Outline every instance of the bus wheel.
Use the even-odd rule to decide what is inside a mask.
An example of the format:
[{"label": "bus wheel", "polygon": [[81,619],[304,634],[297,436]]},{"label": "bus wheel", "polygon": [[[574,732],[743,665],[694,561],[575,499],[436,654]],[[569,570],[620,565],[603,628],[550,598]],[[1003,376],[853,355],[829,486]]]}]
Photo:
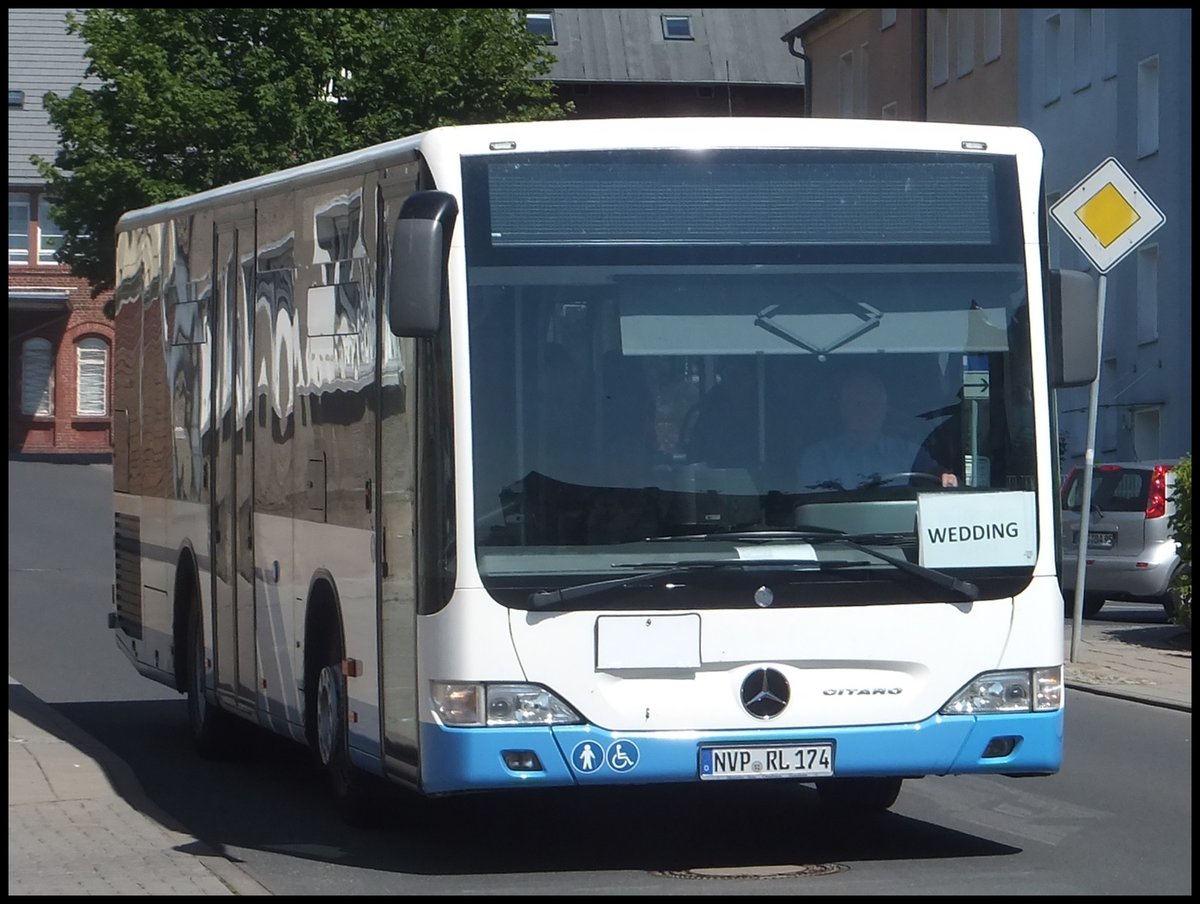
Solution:
[{"label": "bus wheel", "polygon": [[209,759],[228,759],[241,752],[233,717],[208,701],[204,691],[205,675],[205,652],[200,611],[197,605],[191,605],[188,628],[186,685],[187,705],[190,732],[195,747],[202,756]]},{"label": "bus wheel", "polygon": [[822,804],[832,815],[840,816],[868,817],[881,815],[893,805],[898,797],[902,784],[902,778],[888,777],[884,778],[846,778],[816,781],[816,787]]},{"label": "bus wheel", "polygon": [[373,793],[371,777],[353,765],[350,759],[348,745],[346,693],[346,680],[341,670],[342,653],[339,642],[334,641],[330,647],[325,666],[319,670],[315,702],[317,755],[321,765],[329,774],[337,809],[344,822],[353,825],[366,825],[375,821],[377,792]]}]

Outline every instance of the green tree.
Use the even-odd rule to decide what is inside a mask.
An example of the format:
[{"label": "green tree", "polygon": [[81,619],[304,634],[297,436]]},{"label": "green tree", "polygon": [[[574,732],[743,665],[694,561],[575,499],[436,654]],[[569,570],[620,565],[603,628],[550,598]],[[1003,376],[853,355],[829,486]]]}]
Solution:
[{"label": "green tree", "polygon": [[46,94],[44,103],[61,142],[53,164],[37,156],[31,158],[45,180],[54,220],[64,232],[60,259],[90,282],[96,296],[114,285],[115,223],[125,211],[448,124],[560,118],[572,111],[554,101],[553,84],[544,79],[554,61],[541,38],[525,29],[523,11],[511,9],[353,9],[315,8],[167,9],[103,8],[67,15],[67,30],[86,42],[87,74],[100,82],[95,90],[78,87],[64,96]]}]

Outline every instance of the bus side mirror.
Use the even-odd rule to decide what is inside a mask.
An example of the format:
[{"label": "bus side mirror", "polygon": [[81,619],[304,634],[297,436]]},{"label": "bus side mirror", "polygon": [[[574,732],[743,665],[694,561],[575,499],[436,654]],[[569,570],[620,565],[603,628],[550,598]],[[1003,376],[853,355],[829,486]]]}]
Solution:
[{"label": "bus side mirror", "polygon": [[1051,270],[1049,277],[1048,331],[1052,387],[1063,388],[1089,385],[1099,377],[1098,324],[1098,300],[1096,284],[1090,275],[1081,271]]},{"label": "bus side mirror", "polygon": [[423,191],[409,196],[402,206],[393,234],[388,307],[390,330],[397,336],[432,336],[438,331],[447,285],[450,240],[458,214],[458,205],[453,195],[438,191]]}]

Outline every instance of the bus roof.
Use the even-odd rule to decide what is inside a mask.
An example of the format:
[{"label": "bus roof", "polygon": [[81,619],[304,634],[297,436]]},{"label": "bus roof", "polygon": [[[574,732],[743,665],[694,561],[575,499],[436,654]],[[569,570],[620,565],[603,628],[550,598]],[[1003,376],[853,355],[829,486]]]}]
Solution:
[{"label": "bus roof", "polygon": [[630,148],[727,148],[742,147],[885,148],[931,150],[965,150],[969,141],[984,145],[975,149],[1011,154],[1031,141],[1040,151],[1040,142],[1023,127],[950,123],[786,117],[737,117],[737,128],[730,128],[727,117],[656,117],[639,119],[561,120],[446,126],[230,184],[124,213],[116,224],[119,231],[158,222],[207,206],[236,204],[286,188],[357,172],[365,172],[403,160],[427,144],[466,155],[510,151]]}]

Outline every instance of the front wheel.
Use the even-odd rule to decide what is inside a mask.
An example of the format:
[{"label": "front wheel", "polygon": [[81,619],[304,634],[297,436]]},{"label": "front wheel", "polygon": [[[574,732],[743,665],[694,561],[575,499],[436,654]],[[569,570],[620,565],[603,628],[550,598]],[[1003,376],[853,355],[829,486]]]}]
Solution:
[{"label": "front wheel", "polygon": [[847,778],[820,780],[815,783],[823,807],[836,817],[877,817],[886,812],[897,800],[903,780],[897,777],[879,778]]},{"label": "front wheel", "polygon": [[353,825],[369,825],[377,819],[379,793],[371,777],[352,764],[349,753],[346,695],[346,679],[341,670],[342,653],[340,640],[334,639],[331,643],[323,666],[318,673],[315,704],[316,738],[316,753],[320,764],[329,775],[337,810],[344,822]]}]

